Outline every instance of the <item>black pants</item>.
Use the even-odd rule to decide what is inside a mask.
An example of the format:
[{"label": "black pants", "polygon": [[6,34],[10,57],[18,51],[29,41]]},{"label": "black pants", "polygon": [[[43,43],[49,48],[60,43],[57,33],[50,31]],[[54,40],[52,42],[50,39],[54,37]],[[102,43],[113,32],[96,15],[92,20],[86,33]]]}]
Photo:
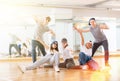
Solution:
[{"label": "black pants", "polygon": [[96,53],[97,48],[101,46],[102,45],[104,49],[105,55],[104,54],[105,58],[105,62],[108,62],[109,58],[109,51],[108,46],[108,42],[109,41],[105,40],[104,41],[96,43],[93,44],[92,51],[92,56],[93,58],[95,51]]},{"label": "black pants", "polygon": [[92,59],[91,56],[89,56],[83,52],[80,52],[78,62],[79,60],[79,64],[82,65],[86,64],[88,61]]},{"label": "black pants", "polygon": [[11,51],[13,46],[19,54],[20,56],[21,54],[21,46],[20,46],[16,44],[9,44],[9,55],[11,55]]},{"label": "black pants", "polygon": [[44,57],[46,54],[46,52],[44,47],[40,42],[36,40],[32,40],[32,61],[35,62],[36,60],[36,47],[38,47],[42,53]]}]

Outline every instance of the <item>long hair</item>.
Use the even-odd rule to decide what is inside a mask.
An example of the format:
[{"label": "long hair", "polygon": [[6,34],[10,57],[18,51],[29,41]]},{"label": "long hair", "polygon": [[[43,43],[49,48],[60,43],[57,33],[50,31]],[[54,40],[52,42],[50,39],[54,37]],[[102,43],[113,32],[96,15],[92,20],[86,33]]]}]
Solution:
[{"label": "long hair", "polygon": [[[58,43],[59,42],[55,41],[51,43],[50,47],[50,51],[52,51],[54,49],[57,51],[59,51],[58,47]],[[51,47],[53,46],[51,45],[56,44],[56,48]]]}]

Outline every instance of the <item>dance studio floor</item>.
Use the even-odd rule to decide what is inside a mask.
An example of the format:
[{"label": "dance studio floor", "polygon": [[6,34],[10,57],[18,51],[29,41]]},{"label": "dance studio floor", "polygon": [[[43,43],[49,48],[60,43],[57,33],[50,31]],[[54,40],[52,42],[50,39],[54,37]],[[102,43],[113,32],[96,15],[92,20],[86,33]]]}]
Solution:
[{"label": "dance studio floor", "polygon": [[[31,60],[27,58],[24,58],[24,60],[20,59],[12,59],[12,60],[10,59],[2,61],[0,61],[0,81],[120,81],[120,56],[110,56],[110,61],[111,69],[109,68],[105,68],[104,65],[104,57],[94,57],[94,58],[99,64],[102,69],[103,67],[103,70],[99,71],[93,71],[78,69],[65,69],[61,68],[59,73],[54,71],[54,69],[52,68],[44,68],[42,67],[38,69],[35,70],[25,71],[23,74],[20,70],[18,66],[18,64],[20,64],[27,65],[31,63]],[[77,59],[76,57],[75,62],[76,60],[76,64],[78,64]]]}]

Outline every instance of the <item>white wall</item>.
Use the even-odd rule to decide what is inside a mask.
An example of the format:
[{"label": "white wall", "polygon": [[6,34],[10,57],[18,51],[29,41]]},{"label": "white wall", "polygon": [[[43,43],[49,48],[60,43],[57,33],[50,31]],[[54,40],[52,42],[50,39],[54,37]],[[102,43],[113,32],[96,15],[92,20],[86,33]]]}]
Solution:
[{"label": "white wall", "polygon": [[56,35],[56,40],[58,41],[60,49],[61,47],[61,39],[63,38],[67,38],[69,44],[72,49],[73,49],[73,42],[74,44],[73,37],[73,32],[72,23],[64,22],[56,22],[56,23],[53,29],[55,31]]},{"label": "white wall", "polygon": [[[49,15],[53,17],[53,29],[57,34],[56,33],[56,38],[59,42],[60,43],[62,42],[60,42],[62,38],[65,37],[67,38],[69,43],[71,47],[75,50],[75,45],[78,45],[80,40],[80,39],[77,34],[76,37],[74,35],[75,33],[72,28],[72,22],[58,22],[54,23],[54,19],[71,19],[75,17],[76,19],[80,19],[82,16],[82,18],[85,17],[115,17],[120,18],[120,11],[101,10],[91,9],[72,9],[56,8],[51,8],[35,7],[31,7],[27,6],[25,7],[26,6],[22,7],[11,8],[9,7],[5,9],[7,10],[2,10],[2,7],[0,10],[1,10],[1,14],[2,14],[0,19],[1,19],[0,25],[1,27],[8,26],[8,30],[11,26],[13,26],[15,27],[17,23],[17,26],[21,27],[21,25],[24,26],[24,25],[29,27],[28,25],[32,26],[32,25],[36,24],[33,21],[32,17],[33,15],[42,16],[47,16]],[[116,36],[116,23],[114,22],[109,22],[108,25],[109,23],[110,30],[105,31],[106,36],[107,36],[109,41],[110,51],[114,51],[116,50],[118,46],[116,46],[116,39],[119,40],[119,35],[118,37],[119,33],[117,29],[118,34],[117,32],[117,39]],[[88,40],[89,37],[85,35],[87,40]],[[7,31],[8,33],[10,30]],[[3,36],[2,32],[1,35]],[[4,40],[1,43],[4,44],[5,43],[2,43]],[[0,47],[3,48],[1,47],[5,45],[3,45]],[[6,30],[7,28],[6,27],[5,32]],[[7,21],[6,19],[7,16]],[[4,50],[7,51],[9,50]],[[76,42],[75,40],[76,38]],[[3,49],[5,49],[4,47]],[[4,14],[5,13],[7,14]],[[118,42],[120,41],[117,42],[119,44]]]},{"label": "white wall", "polygon": [[117,50],[120,50],[120,27],[117,27],[116,30],[116,40],[117,46]]},{"label": "white wall", "polygon": [[82,9],[73,9],[73,16],[77,17],[75,18],[86,17],[113,17],[120,18],[120,14],[119,16],[120,12],[120,11],[113,11],[105,9],[89,9],[85,8],[87,9],[84,8]]},{"label": "white wall", "polygon": [[117,49],[117,44],[116,39],[117,41],[116,35],[116,31],[117,33],[116,28],[116,22],[115,21],[113,22],[114,21],[110,21],[105,23],[108,25],[109,29],[110,30],[104,30],[104,34],[105,32],[107,39],[108,37],[109,49],[110,52],[115,52]]}]

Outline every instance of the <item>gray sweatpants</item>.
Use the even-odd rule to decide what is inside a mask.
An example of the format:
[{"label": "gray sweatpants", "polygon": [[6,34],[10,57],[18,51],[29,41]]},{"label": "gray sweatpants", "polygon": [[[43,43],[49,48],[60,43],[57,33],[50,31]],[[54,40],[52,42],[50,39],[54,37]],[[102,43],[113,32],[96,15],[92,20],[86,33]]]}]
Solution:
[{"label": "gray sweatpants", "polygon": [[54,66],[58,66],[59,64],[59,54],[53,54],[55,55],[48,54],[44,56],[39,60],[35,61],[32,65],[26,67],[27,70],[31,70],[36,68],[45,63],[49,63]]}]

